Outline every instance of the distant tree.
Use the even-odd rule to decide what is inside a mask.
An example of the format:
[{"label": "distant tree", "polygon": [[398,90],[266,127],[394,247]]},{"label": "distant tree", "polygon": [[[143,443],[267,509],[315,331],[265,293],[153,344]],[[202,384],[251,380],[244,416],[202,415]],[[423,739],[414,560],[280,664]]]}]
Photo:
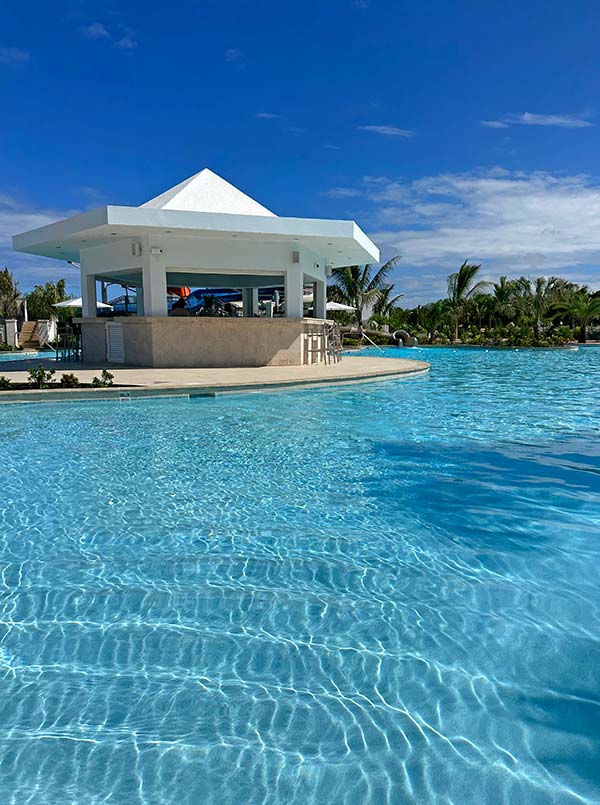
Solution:
[{"label": "distant tree", "polygon": [[476,325],[480,330],[484,325],[491,327],[493,318],[495,311],[495,304],[493,295],[483,293],[477,293],[467,300],[465,304],[465,311],[468,317],[470,323]]},{"label": "distant tree", "polygon": [[44,285],[36,285],[32,291],[26,295],[28,311],[28,314],[31,319],[49,319],[52,315],[56,316],[58,312],[53,306],[54,304],[65,301],[70,298],[66,292],[66,283],[64,279],[60,279],[55,283],[49,282]]},{"label": "distant tree", "polygon": [[550,277],[539,277],[532,280],[522,276],[516,281],[515,286],[517,304],[524,313],[533,319],[533,327],[535,338],[539,341],[542,335],[543,321],[552,309],[564,300],[567,289],[575,287],[558,278],[554,276]]},{"label": "distant tree", "polygon": [[447,300],[439,300],[419,307],[417,310],[418,316],[417,326],[423,327],[431,336],[434,332],[439,331],[447,324],[449,316],[449,305]]},{"label": "distant tree", "polygon": [[[600,324],[600,290],[593,294],[588,288],[559,277],[549,277],[509,279],[503,275],[494,283],[478,281],[477,276],[481,266],[464,262],[457,272],[448,277],[448,294],[446,298],[411,308],[396,306],[387,282],[380,283],[379,290],[381,297],[391,303],[391,307],[384,302],[381,307],[385,312],[373,316],[381,324],[387,324],[392,332],[396,329],[414,330],[420,339],[435,343],[443,343],[458,337],[459,326],[462,325],[461,339],[466,343],[493,346],[561,346],[573,337],[573,328],[578,325],[580,342],[585,342],[590,324]],[[354,285],[346,288],[335,287],[330,289],[333,298],[343,291],[343,296],[337,298],[354,306],[360,289],[367,288],[362,298],[371,296],[373,275],[368,273],[370,267],[359,269],[341,269],[336,273],[349,275]],[[488,286],[492,286],[488,293],[484,289]]]},{"label": "distant tree", "polygon": [[504,275],[500,277],[498,282],[493,284],[493,293],[495,314],[501,322],[506,322],[514,318],[516,312],[515,305],[515,283]]},{"label": "distant tree", "polygon": [[584,288],[570,295],[562,302],[557,305],[559,310],[571,316],[579,328],[579,343],[586,343],[587,339],[587,330],[590,323],[594,320],[600,319],[600,296],[593,297],[589,295]]},{"label": "distant tree", "polygon": [[373,312],[378,315],[388,316],[392,310],[396,307],[398,302],[404,297],[404,293],[393,294],[394,289],[394,285],[390,284],[381,288],[380,295],[373,308]]},{"label": "distant tree", "polygon": [[482,292],[490,283],[483,281],[473,282],[481,268],[481,264],[470,264],[465,260],[457,272],[448,276],[448,298],[452,315],[452,322],[454,326],[454,340],[458,342],[458,331],[461,317],[464,312],[466,302],[475,295]]},{"label": "distant tree", "polygon": [[[351,306],[355,308],[355,318],[358,324],[362,325],[365,308],[372,307],[374,311],[381,313],[385,308],[388,312],[402,295],[391,296],[394,286],[386,282],[389,274],[397,262],[399,258],[395,256],[378,269],[370,265],[345,267],[334,269],[332,275],[333,284],[328,289],[329,299]],[[377,309],[380,304],[383,309]]]},{"label": "distant tree", "polygon": [[19,289],[18,284],[13,275],[6,266],[0,273],[0,318],[14,318],[17,314],[17,300],[19,296]]}]

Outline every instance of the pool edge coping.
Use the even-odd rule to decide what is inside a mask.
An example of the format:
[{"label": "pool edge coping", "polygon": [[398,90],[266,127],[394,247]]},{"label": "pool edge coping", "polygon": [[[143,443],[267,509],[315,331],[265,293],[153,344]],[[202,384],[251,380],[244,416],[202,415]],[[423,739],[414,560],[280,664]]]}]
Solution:
[{"label": "pool edge coping", "polygon": [[65,402],[80,402],[102,400],[112,400],[119,401],[135,399],[170,397],[194,398],[219,396],[227,394],[237,394],[315,388],[403,379],[408,379],[428,374],[431,367],[427,366],[410,369],[383,370],[366,374],[354,374],[343,377],[314,378],[249,382],[234,384],[212,384],[208,383],[191,385],[163,385],[158,388],[154,386],[127,386],[80,389],[35,389],[0,392],[0,405]]}]

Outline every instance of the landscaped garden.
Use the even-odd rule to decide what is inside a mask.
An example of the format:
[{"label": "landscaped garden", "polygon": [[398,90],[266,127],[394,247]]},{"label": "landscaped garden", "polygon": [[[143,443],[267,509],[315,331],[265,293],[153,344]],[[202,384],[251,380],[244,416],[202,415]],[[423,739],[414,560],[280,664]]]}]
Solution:
[{"label": "landscaped garden", "polygon": [[481,266],[464,262],[458,271],[448,276],[448,293],[446,298],[412,308],[403,308],[397,304],[402,297],[388,281],[389,274],[397,261],[396,257],[377,270],[356,266],[335,270],[329,298],[355,307],[356,313],[333,313],[343,329],[347,329],[343,339],[348,346],[362,342],[362,335],[355,327],[366,328],[367,335],[376,343],[390,343],[396,330],[406,330],[423,344],[448,344],[457,343],[486,346],[527,347],[545,347],[560,346],[573,341],[584,343],[590,339],[600,339],[600,292],[592,293],[589,288],[558,277],[518,278],[512,279],[502,276],[495,282],[480,280]]}]

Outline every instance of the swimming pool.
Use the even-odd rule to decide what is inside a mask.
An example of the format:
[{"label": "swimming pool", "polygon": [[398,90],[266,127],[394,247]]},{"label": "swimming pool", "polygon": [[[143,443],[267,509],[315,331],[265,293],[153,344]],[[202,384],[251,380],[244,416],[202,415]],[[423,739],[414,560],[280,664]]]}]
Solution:
[{"label": "swimming pool", "polygon": [[24,352],[26,351],[8,352],[0,351],[0,365],[4,362],[19,360],[32,360],[38,358],[46,360],[55,358],[55,354],[53,351],[41,352]]},{"label": "swimming pool", "polygon": [[597,580],[600,555],[600,348],[575,351],[389,350],[388,355],[422,357],[433,364],[428,377],[344,387],[202,399],[5,406],[0,411],[3,463],[0,499],[0,790],[2,803],[400,803],[573,803],[600,799],[600,587]]}]

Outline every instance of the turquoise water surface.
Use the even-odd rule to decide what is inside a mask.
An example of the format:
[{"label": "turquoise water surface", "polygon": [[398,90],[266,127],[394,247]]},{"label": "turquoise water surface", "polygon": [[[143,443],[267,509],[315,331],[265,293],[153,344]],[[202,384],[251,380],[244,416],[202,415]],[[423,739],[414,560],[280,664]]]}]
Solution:
[{"label": "turquoise water surface", "polygon": [[15,361],[32,360],[39,358],[45,360],[55,358],[55,353],[50,351],[39,352],[24,352],[26,351],[8,352],[0,351],[0,365],[5,362]]},{"label": "turquoise water surface", "polygon": [[0,803],[152,803],[315,803],[590,803],[600,801],[600,348],[575,351],[387,350],[387,355],[425,358],[432,363],[431,374],[413,379],[334,388],[185,400],[19,405],[0,407],[2,458],[0,507]]}]

